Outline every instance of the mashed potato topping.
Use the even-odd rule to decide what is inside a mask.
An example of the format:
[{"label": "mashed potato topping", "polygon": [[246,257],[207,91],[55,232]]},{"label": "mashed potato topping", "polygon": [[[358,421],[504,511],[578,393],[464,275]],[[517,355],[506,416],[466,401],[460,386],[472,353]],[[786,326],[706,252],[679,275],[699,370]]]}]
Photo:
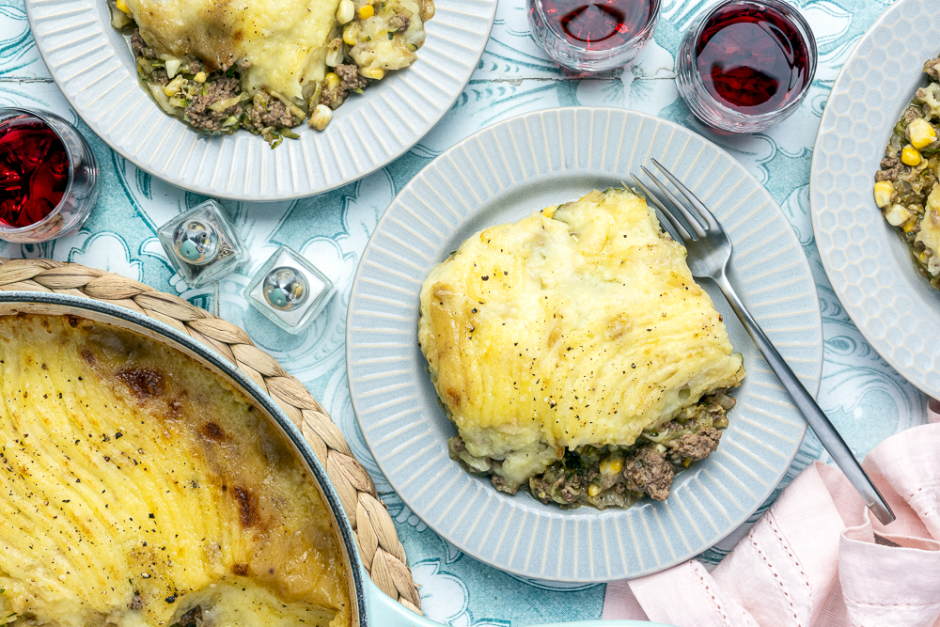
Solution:
[{"label": "mashed potato topping", "polygon": [[290,446],[245,397],[212,372],[177,351],[141,336],[78,318],[28,315],[0,318],[0,625],[63,627],[227,627],[257,625],[277,627],[349,627],[351,618],[343,558],[330,516],[308,472]]}]

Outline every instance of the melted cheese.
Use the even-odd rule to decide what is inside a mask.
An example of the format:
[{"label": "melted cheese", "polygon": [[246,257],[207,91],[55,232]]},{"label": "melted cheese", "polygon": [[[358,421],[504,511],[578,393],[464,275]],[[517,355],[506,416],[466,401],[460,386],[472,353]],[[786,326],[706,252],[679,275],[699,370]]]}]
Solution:
[{"label": "melted cheese", "polygon": [[170,59],[188,56],[202,60],[210,70],[229,66],[237,59],[248,59],[252,66],[242,72],[243,87],[251,93],[264,88],[298,100],[304,97],[306,88],[312,89],[326,75],[326,47],[330,40],[338,35],[335,16],[339,0],[126,0],[127,7],[140,28],[141,34],[161,58]]},{"label": "melted cheese", "polygon": [[176,623],[182,614],[199,604],[206,625],[348,626],[350,614],[343,559],[329,515],[314,484],[296,454],[242,394],[182,354],[150,340],[103,325],[71,318],[32,315],[0,318],[0,562],[0,610],[15,614],[13,624],[72,626],[115,624],[154,627]]},{"label": "melted cheese", "polygon": [[454,255],[432,270],[421,288],[419,339],[441,400],[472,456],[504,460],[498,473],[517,484],[542,471],[565,451],[585,445],[631,445],[643,429],[663,423],[710,391],[738,385],[744,375],[741,356],[733,353],[724,325],[708,295],[695,283],[685,262],[685,248],[665,235],[644,200],[625,190],[594,191],[577,202],[551,208],[514,223],[488,228],[465,241]]}]

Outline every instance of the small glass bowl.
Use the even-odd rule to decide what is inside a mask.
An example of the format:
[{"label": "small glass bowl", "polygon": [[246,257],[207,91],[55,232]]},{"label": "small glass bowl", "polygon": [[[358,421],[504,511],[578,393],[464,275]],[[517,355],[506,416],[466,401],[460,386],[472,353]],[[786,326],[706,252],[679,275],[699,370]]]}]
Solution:
[{"label": "small glass bowl", "polygon": [[571,71],[587,73],[596,73],[624,66],[635,58],[652,37],[660,16],[661,0],[646,0],[649,5],[649,16],[646,23],[630,38],[620,45],[612,48],[592,50],[573,43],[553,27],[546,14],[545,0],[527,0],[526,5],[529,25],[534,39],[547,53],[556,64]]},{"label": "small glass bowl", "polygon": [[0,108],[0,126],[15,118],[31,118],[42,122],[56,133],[64,145],[69,163],[69,181],[60,201],[50,214],[41,220],[23,227],[11,227],[0,221],[0,239],[16,243],[29,244],[42,242],[70,234],[80,228],[88,217],[97,200],[97,161],[85,139],[70,123],[54,113],[15,107]]},{"label": "small glass bowl", "polygon": [[[676,59],[676,78],[679,94],[692,112],[699,120],[715,129],[735,133],[754,133],[764,131],[787,118],[801,105],[811,87],[817,64],[817,49],[815,39],[808,23],[794,7],[781,0],[725,0],[712,7],[691,25],[681,43]],[[749,114],[734,110],[717,101],[707,90],[698,69],[698,61],[695,48],[708,21],[717,13],[731,5],[738,5],[749,8],[775,12],[793,26],[806,45],[807,77],[804,85],[799,94],[781,108],[761,114]]]}]

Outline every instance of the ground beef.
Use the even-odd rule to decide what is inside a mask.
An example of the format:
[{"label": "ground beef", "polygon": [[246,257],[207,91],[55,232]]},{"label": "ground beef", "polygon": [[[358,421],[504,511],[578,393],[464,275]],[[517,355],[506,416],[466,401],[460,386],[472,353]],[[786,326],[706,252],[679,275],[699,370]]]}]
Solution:
[{"label": "ground beef", "polygon": [[504,492],[513,495],[518,491],[519,486],[511,484],[499,475],[493,474],[490,478],[493,485],[498,491]]},{"label": "ground beef", "polygon": [[709,427],[697,433],[693,433],[685,434],[675,440],[669,442],[670,453],[679,455],[684,459],[689,457],[693,461],[698,461],[707,457],[717,449],[721,434],[720,430]]},{"label": "ground beef", "polygon": [[529,483],[530,493],[538,500],[546,504],[553,502],[553,494],[562,490],[566,484],[566,478],[564,472],[554,475],[547,473],[530,478]]},{"label": "ground beef", "polygon": [[180,627],[202,627],[204,620],[202,607],[197,605],[193,608],[182,615],[176,624]]},{"label": "ground beef", "polygon": [[220,130],[224,121],[230,116],[240,114],[242,109],[240,104],[230,107],[224,111],[220,112],[212,110],[209,106],[221,100],[237,96],[241,91],[239,79],[216,73],[205,84],[205,94],[196,97],[186,109],[186,118],[193,127],[197,129],[211,132]]},{"label": "ground beef", "polygon": [[129,610],[138,610],[142,609],[143,605],[142,599],[139,592],[135,592],[129,605]]},{"label": "ground beef", "polygon": [[249,114],[252,126],[258,129],[270,127],[277,128],[289,128],[296,125],[293,117],[284,103],[275,98],[270,98],[266,104],[259,101],[255,102]]},{"label": "ground beef", "polygon": [[460,436],[453,436],[450,441],[452,448],[455,453],[459,453],[467,450],[465,443]]},{"label": "ground beef", "polygon": [[195,75],[204,71],[205,67],[202,61],[194,60],[189,62],[185,69],[181,70],[188,74]]},{"label": "ground beef", "polygon": [[666,459],[666,455],[657,451],[655,447],[643,447],[637,454],[625,461],[623,472],[626,487],[633,491],[646,493],[653,499],[663,501],[668,497],[674,476],[674,470],[672,464]]},{"label": "ground beef", "polygon": [[138,29],[135,29],[131,37],[131,46],[135,57],[155,58],[154,50],[148,46],[140,34]]},{"label": "ground beef", "polygon": [[389,30],[396,33],[405,33],[410,25],[410,17],[402,15],[395,15],[389,21]]},{"label": "ground beef", "polygon": [[347,93],[356,89],[364,88],[367,84],[367,80],[359,75],[358,67],[353,64],[342,64],[335,67],[334,71],[341,80],[340,90]]},{"label": "ground beef", "polygon": [[151,82],[155,82],[165,87],[169,82],[169,78],[165,69],[163,68],[155,68],[150,75],[148,79]]},{"label": "ground beef", "polygon": [[938,75],[938,70],[940,70],[940,58],[934,58],[925,62],[923,70],[924,72],[933,78],[937,79],[940,78],[940,75]]},{"label": "ground beef", "polygon": [[319,103],[329,107],[335,110],[345,101],[347,94],[344,90],[339,89],[335,91],[327,90],[322,90]]}]

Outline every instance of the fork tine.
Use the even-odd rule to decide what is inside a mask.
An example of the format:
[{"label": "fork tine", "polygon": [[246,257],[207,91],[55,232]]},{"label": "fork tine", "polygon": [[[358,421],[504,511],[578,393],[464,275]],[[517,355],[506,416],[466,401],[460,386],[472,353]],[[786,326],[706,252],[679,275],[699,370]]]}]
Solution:
[{"label": "fork tine", "polygon": [[641,166],[642,170],[652,182],[656,184],[657,186],[687,221],[693,230],[699,238],[705,238],[705,231],[702,226],[701,222],[697,219],[685,208],[684,204],[657,179],[645,166]]},{"label": "fork tine", "polygon": [[651,159],[652,163],[657,167],[680,192],[697,211],[706,222],[709,229],[715,229],[719,228],[719,224],[710,210],[685,186],[668,170],[660,163],[655,159]]},{"label": "fork tine", "polygon": [[677,232],[685,245],[693,239],[682,224],[675,218],[658,198],[650,192],[642,182],[635,175],[631,174],[632,178],[646,195],[647,199],[651,201],[661,212],[668,220]]}]

